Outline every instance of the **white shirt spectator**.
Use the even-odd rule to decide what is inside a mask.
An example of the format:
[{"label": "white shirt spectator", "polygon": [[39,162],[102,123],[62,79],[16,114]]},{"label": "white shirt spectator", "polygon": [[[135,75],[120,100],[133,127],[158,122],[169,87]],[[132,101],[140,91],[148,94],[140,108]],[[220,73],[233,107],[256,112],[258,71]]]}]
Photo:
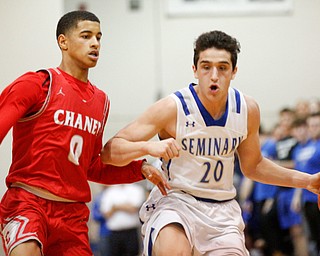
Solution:
[{"label": "white shirt spectator", "polygon": [[101,212],[106,216],[108,220],[107,224],[109,229],[113,231],[117,231],[135,228],[141,226],[139,219],[138,212],[145,199],[145,191],[143,187],[137,184],[123,184],[119,185],[113,185],[107,188],[103,194],[101,200]]}]

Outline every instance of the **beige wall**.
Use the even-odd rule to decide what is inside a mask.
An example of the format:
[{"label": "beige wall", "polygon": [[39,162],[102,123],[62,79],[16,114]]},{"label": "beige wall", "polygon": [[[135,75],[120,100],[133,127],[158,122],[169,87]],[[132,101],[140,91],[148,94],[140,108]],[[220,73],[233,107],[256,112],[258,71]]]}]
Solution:
[{"label": "beige wall", "polygon": [[[0,13],[1,21],[0,32],[1,36],[0,45],[1,52],[0,63],[0,68],[1,72],[0,79],[0,91],[18,76],[24,72],[54,65],[57,65],[60,58],[60,54],[55,42],[55,30],[56,22],[63,12],[63,0],[48,0],[44,1],[36,0],[0,0]],[[8,170],[11,159],[11,134],[10,132],[0,146],[0,196],[2,196],[5,190],[5,185],[4,181]],[[4,255],[2,249],[2,244],[0,247],[0,256]]]}]

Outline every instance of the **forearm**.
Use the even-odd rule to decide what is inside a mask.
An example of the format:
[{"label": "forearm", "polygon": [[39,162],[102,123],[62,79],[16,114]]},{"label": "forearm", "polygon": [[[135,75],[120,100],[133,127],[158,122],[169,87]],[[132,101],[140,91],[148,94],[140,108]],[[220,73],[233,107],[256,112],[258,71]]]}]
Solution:
[{"label": "forearm", "polygon": [[287,187],[305,188],[309,185],[310,179],[310,175],[299,171],[282,167],[271,161],[263,157],[262,160],[258,164],[254,171],[245,173],[246,176],[252,179],[263,183],[270,184]]},{"label": "forearm", "polygon": [[135,159],[142,157],[148,154],[146,149],[149,142],[147,141],[131,142],[121,138],[113,138],[107,142],[103,148],[101,154],[101,158],[102,162],[106,164],[110,164],[120,166],[126,165]]},{"label": "forearm", "polygon": [[119,167],[107,164],[102,163],[98,156],[93,162],[90,167],[88,171],[88,180],[99,183],[109,185],[116,184],[131,183],[139,181],[145,179],[141,171],[144,160],[133,161],[129,164],[125,166]]}]

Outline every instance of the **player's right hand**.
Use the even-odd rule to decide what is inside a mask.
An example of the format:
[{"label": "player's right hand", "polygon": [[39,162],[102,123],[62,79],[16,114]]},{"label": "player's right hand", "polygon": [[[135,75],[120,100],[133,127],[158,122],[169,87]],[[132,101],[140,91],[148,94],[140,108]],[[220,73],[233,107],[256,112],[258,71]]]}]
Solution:
[{"label": "player's right hand", "polygon": [[157,158],[161,158],[167,161],[175,157],[178,157],[181,149],[180,145],[179,145],[175,139],[171,138],[167,139],[155,142],[153,141],[149,141],[148,146],[148,154],[152,156]]}]

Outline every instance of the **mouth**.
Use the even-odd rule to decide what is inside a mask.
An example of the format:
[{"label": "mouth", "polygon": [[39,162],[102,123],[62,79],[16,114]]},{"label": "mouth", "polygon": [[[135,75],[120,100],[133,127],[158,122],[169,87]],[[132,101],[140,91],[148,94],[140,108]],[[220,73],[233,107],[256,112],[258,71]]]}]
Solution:
[{"label": "mouth", "polygon": [[211,85],[210,88],[211,91],[214,92],[218,90],[220,88],[216,85]]},{"label": "mouth", "polygon": [[97,51],[93,51],[89,53],[89,56],[95,59],[98,59],[99,55],[99,52]]}]

